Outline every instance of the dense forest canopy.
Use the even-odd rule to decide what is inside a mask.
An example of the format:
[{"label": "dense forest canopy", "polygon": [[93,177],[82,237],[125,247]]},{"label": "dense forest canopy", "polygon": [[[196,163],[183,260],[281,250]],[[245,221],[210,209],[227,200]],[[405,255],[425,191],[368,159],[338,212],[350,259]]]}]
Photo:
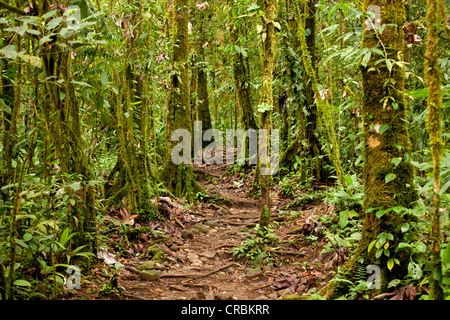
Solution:
[{"label": "dense forest canopy", "polygon": [[[233,251],[219,256],[230,262],[201,276],[206,278],[239,264],[260,268],[266,278],[269,266],[273,276],[290,262],[295,276],[261,286],[263,290],[290,288],[284,299],[449,299],[450,295],[450,148],[450,32],[447,0],[335,0],[218,0],[204,1],[182,0],[74,0],[70,1],[8,0],[0,3],[0,299],[57,299],[74,297],[80,287],[67,285],[81,278],[81,289],[94,285],[93,270],[104,269],[98,295],[126,298],[122,284],[124,269],[138,275],[142,281],[191,275],[170,274],[170,269],[184,267],[182,245],[206,235],[191,233],[195,222],[202,228],[214,216],[206,231],[214,229],[218,237],[209,239],[210,249],[227,247],[218,242],[233,227],[242,224],[247,238],[235,238]],[[156,271],[129,266],[123,261],[146,261],[162,267]],[[316,273],[314,283],[291,280],[305,277]],[[107,263],[113,254],[123,262],[119,266]],[[205,266],[204,262],[187,256],[185,260]],[[366,281],[374,270],[373,284]]]}]

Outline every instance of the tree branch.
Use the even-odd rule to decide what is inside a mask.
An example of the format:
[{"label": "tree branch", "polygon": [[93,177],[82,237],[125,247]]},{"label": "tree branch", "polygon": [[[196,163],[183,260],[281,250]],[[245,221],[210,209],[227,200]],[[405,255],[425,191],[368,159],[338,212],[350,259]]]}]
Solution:
[{"label": "tree branch", "polygon": [[0,1],[0,8],[5,9],[13,13],[21,14],[22,15],[26,15],[26,14],[22,9],[12,6],[7,3],[3,1]]}]

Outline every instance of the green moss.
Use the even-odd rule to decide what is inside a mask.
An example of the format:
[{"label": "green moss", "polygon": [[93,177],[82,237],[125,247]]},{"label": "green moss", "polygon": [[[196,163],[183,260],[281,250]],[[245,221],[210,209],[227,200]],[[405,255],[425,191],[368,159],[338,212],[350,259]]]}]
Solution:
[{"label": "green moss", "polygon": [[155,245],[150,247],[149,247],[146,254],[148,258],[155,262],[160,263],[164,262],[166,257],[165,253],[163,251],[159,246]]}]

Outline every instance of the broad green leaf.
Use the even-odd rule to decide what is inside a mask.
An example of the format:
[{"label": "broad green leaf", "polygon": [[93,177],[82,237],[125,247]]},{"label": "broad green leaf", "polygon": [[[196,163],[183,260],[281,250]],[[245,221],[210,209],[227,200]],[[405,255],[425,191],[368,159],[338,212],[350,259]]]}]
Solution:
[{"label": "broad green leaf", "polygon": [[29,247],[23,240],[19,239],[15,239],[15,242],[21,246],[25,248],[29,248]]},{"label": "broad green leaf", "polygon": [[441,266],[436,266],[438,267],[435,267],[432,273],[433,279],[438,281],[439,282],[443,281],[442,280],[442,270]]},{"label": "broad green leaf", "polygon": [[75,33],[75,31],[66,27],[64,27],[64,29],[63,27],[59,33],[61,36],[62,37],[66,39],[67,38],[71,36]]},{"label": "broad green leaf", "polygon": [[18,29],[17,33],[22,36],[24,35],[28,28],[28,26],[26,23],[24,24]]},{"label": "broad green leaf", "polygon": [[447,267],[447,268],[450,267],[450,244],[447,244],[446,248],[443,250],[441,252],[442,261],[443,265]]},{"label": "broad green leaf", "polygon": [[15,280],[13,284],[16,286],[29,287],[31,286],[31,283],[25,280],[20,279],[16,279],[18,280]]},{"label": "broad green leaf", "polygon": [[377,241],[378,240],[374,240],[369,244],[368,248],[368,252],[369,254],[371,250]]},{"label": "broad green leaf", "polygon": [[60,242],[64,247],[70,239],[76,234],[74,233],[70,234],[70,229],[68,228],[66,228],[61,235],[59,243]]},{"label": "broad green leaf", "polygon": [[103,86],[106,86],[108,82],[108,75],[107,73],[103,71],[101,74],[101,78],[100,79]]},{"label": "broad green leaf", "polygon": [[348,212],[348,216],[352,218],[356,218],[359,217],[359,213],[354,210],[349,210]]},{"label": "broad green leaf", "polygon": [[422,271],[421,266],[416,263],[412,261],[410,261],[408,265],[408,275],[412,277],[413,279],[418,280],[422,277]]},{"label": "broad green leaf", "polygon": [[398,166],[402,160],[402,159],[401,157],[397,157],[393,159],[392,158],[391,163],[394,164],[396,166]]},{"label": "broad green leaf", "polygon": [[59,11],[57,10],[53,10],[48,12],[42,16],[43,19],[47,19],[51,17],[57,13]]},{"label": "broad green leaf", "polygon": [[401,230],[403,233],[409,230],[410,226],[410,225],[409,223],[405,223],[401,226]]},{"label": "broad green leaf", "polygon": [[380,258],[383,252],[383,249],[378,249],[375,254],[375,256],[377,259]]},{"label": "broad green leaf", "polygon": [[20,27],[16,26],[18,27],[10,27],[3,30],[5,31],[15,33],[17,33]]},{"label": "broad green leaf", "polygon": [[371,51],[370,51],[366,53],[362,59],[361,64],[363,67],[367,67],[367,65],[371,57]]},{"label": "broad green leaf", "polygon": [[48,30],[52,30],[56,28],[58,26],[59,26],[63,19],[63,17],[58,17],[53,19],[46,25],[46,29]]},{"label": "broad green leaf", "polygon": [[381,134],[390,128],[390,126],[386,124],[383,124],[385,125],[381,125],[379,128],[379,131],[377,131]]},{"label": "broad green leaf", "polygon": [[344,211],[340,213],[339,226],[342,228],[346,227],[348,223],[348,215],[346,211]]},{"label": "broad green leaf", "polygon": [[33,29],[27,29],[26,31],[31,34],[39,36],[41,35],[41,32],[39,30]]},{"label": "broad green leaf", "polygon": [[391,181],[394,181],[392,180],[396,179],[397,175],[393,173],[390,173],[386,175],[385,178],[385,182],[388,183]]},{"label": "broad green leaf", "polygon": [[42,45],[52,40],[52,37],[56,35],[55,33],[51,33],[47,35],[42,38],[39,42],[40,45]]},{"label": "broad green leaf", "polygon": [[258,34],[260,34],[262,32],[263,28],[263,26],[261,25],[257,25],[256,28]]},{"label": "broad green leaf", "polygon": [[280,23],[276,22],[273,22],[274,26],[279,30],[281,30],[281,26]]},{"label": "broad green leaf", "polygon": [[445,193],[446,193],[446,192],[450,186],[450,180],[442,186],[440,192],[441,195]]},{"label": "broad green leaf", "polygon": [[415,246],[415,247],[417,251],[422,253],[426,252],[427,248],[425,244],[423,243],[417,243]]},{"label": "broad green leaf", "polygon": [[26,241],[26,242],[31,240],[33,237],[30,233],[25,233],[23,237],[24,241]]},{"label": "broad green leaf", "polygon": [[255,3],[253,3],[248,9],[247,7],[247,11],[252,11],[260,9],[260,6]]},{"label": "broad green leaf", "polygon": [[400,284],[401,281],[399,279],[395,279],[391,281],[390,281],[387,287],[388,288],[395,287],[399,284]]},{"label": "broad green leaf", "polygon": [[70,187],[71,188],[76,191],[80,190],[82,187],[81,183],[79,182],[75,182],[71,184]]},{"label": "broad green leaf", "polygon": [[28,55],[20,55],[19,57],[25,62],[30,64],[31,66],[39,68],[42,68],[42,61],[40,57]]},{"label": "broad green leaf", "polygon": [[385,53],[381,50],[377,48],[371,48],[370,50],[375,53],[383,57],[385,56]]},{"label": "broad green leaf", "polygon": [[356,232],[352,234],[351,235],[350,237],[351,239],[360,240],[362,236],[360,232]]},{"label": "broad green leaf", "polygon": [[387,261],[387,266],[390,271],[393,269],[394,265],[394,261],[392,258]]},{"label": "broad green leaf", "polygon": [[392,72],[392,66],[393,68],[392,61],[389,59],[384,60],[386,61],[386,65],[389,72]]},{"label": "broad green leaf", "polygon": [[0,50],[0,54],[4,55],[6,58],[10,59],[14,59],[18,56],[17,55],[16,49],[14,45],[9,45],[1,49]]},{"label": "broad green leaf", "polygon": [[28,214],[20,214],[16,216],[16,220],[25,219],[30,219],[35,220],[38,218],[34,215]]}]

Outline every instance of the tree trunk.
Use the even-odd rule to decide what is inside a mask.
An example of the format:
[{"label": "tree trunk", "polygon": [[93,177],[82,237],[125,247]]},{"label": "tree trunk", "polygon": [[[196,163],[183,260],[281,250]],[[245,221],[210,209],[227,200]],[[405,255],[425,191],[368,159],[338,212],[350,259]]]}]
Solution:
[{"label": "tree trunk", "polygon": [[[3,151],[1,155],[3,166],[0,172],[0,185],[2,186],[12,183],[13,171],[12,161],[16,157],[13,153],[13,148],[16,140],[17,126],[20,104],[20,99],[16,99],[18,93],[20,98],[20,86],[19,84],[16,89],[13,83],[6,77],[14,78],[13,73],[16,73],[16,81],[20,82],[21,69],[20,65],[15,65],[4,60],[5,67],[2,71],[1,84],[1,94],[6,107],[3,112],[1,119],[2,119],[3,134],[2,149]],[[7,201],[7,194],[2,192],[3,201]],[[7,107],[9,110],[5,111]]]},{"label": "tree trunk", "polygon": [[[385,290],[389,282],[394,279],[403,279],[406,275],[410,255],[406,248],[395,251],[396,246],[404,239],[400,227],[409,221],[409,215],[392,211],[379,217],[376,214],[378,210],[400,206],[410,208],[417,198],[413,180],[413,169],[408,160],[410,156],[410,145],[407,118],[408,105],[404,95],[404,86],[405,78],[404,69],[394,63],[374,64],[380,58],[373,53],[367,67],[361,66],[364,95],[362,109],[365,142],[364,159],[364,196],[363,205],[364,219],[361,239],[355,251],[347,264],[348,278],[351,279],[363,260],[362,266],[377,265],[380,269],[381,278],[380,280],[381,290]],[[365,0],[363,6],[366,10],[371,5],[378,5],[381,9],[381,25],[387,25],[382,33],[366,28],[363,34],[363,48],[385,50],[386,58],[396,62],[403,51],[404,36],[402,27],[405,21],[405,7],[402,0],[392,0],[387,3],[381,0],[373,1]],[[331,297],[336,291],[337,287],[327,286],[324,291],[329,290],[325,295]],[[387,237],[385,242],[374,243],[379,235]],[[398,259],[399,265],[394,264],[393,259]],[[399,163],[391,161],[394,159],[401,159]],[[382,249],[380,256],[375,253]],[[366,211],[372,208],[379,208],[368,212]],[[386,253],[389,248],[389,257]]]},{"label": "tree trunk", "polygon": [[[233,57],[233,68],[234,82],[239,106],[241,110],[241,120],[245,131],[252,129],[257,129],[257,126],[253,109],[253,103],[251,98],[250,85],[250,77],[248,67],[248,57],[244,57],[243,52],[236,52]],[[240,22],[237,22],[229,28],[231,44],[237,46],[242,46],[239,42],[240,32],[241,27]],[[230,21],[233,21],[232,16],[230,11]]]},{"label": "tree trunk", "polygon": [[[317,113],[321,122],[321,124],[326,134],[329,146],[329,150],[328,154],[333,163],[339,183],[342,186],[346,187],[340,156],[340,150],[335,131],[334,121],[331,115],[331,107],[324,98],[323,100],[321,93],[318,88],[316,73],[315,69],[313,67],[313,63],[308,51],[304,28],[302,24],[298,22],[297,27],[297,36],[298,36],[302,53],[302,59],[305,72],[308,77],[315,96],[315,103],[317,107]],[[300,15],[300,11],[298,7],[298,3],[296,3],[296,13],[298,18]]]},{"label": "tree trunk", "polygon": [[[308,111],[305,118],[305,137],[308,144],[308,150],[309,162],[314,176],[317,181],[324,181],[326,178],[324,172],[323,160],[321,158],[323,154],[321,150],[322,148],[317,136],[317,124],[318,120],[317,113],[317,106],[315,102],[315,95],[313,87],[313,80],[306,74],[304,81],[305,104]],[[317,0],[308,0],[305,6],[306,15],[305,22],[305,30],[309,30],[306,36],[306,44],[311,61],[312,69],[317,78],[316,61],[316,6]]]},{"label": "tree trunk", "polygon": [[[271,217],[270,198],[270,188],[272,180],[271,175],[263,175],[260,169],[265,168],[269,169],[270,164],[267,164],[262,160],[269,157],[271,124],[272,126],[271,116],[274,104],[273,101],[273,90],[272,85],[275,53],[274,40],[274,34],[275,30],[274,25],[276,7],[275,0],[262,0],[262,9],[263,13],[261,21],[263,26],[262,31],[261,58],[261,92],[260,105],[265,105],[265,111],[261,113],[260,124],[260,129],[266,129],[266,134],[267,150],[260,153],[259,156],[257,170],[259,178],[261,194],[260,203],[261,212],[259,222],[262,227],[268,226]],[[260,130],[260,140],[263,133]]]},{"label": "tree trunk", "polygon": [[442,289],[440,285],[442,274],[442,269],[440,251],[441,238],[440,223],[440,160],[443,147],[441,121],[442,123],[442,103],[440,93],[441,89],[440,76],[440,69],[438,59],[438,5],[437,0],[429,0],[427,3],[427,21],[428,33],[427,50],[425,54],[425,65],[426,83],[429,90],[428,105],[428,124],[433,162],[433,178],[434,182],[433,187],[433,200],[434,204],[432,228],[431,237],[432,241],[431,254],[432,252],[431,264],[430,287],[430,295],[432,300],[441,300],[444,298]]},{"label": "tree trunk", "polygon": [[193,202],[195,192],[202,190],[195,181],[192,169],[192,165],[184,163],[180,164],[176,164],[172,162],[171,155],[173,148],[178,142],[171,141],[171,136],[174,131],[178,129],[188,130],[192,134],[190,103],[189,76],[188,63],[189,53],[188,30],[188,15],[189,9],[188,4],[189,0],[175,0],[174,7],[175,13],[174,15],[176,32],[173,47],[173,67],[174,69],[171,81],[172,83],[168,106],[168,127],[167,138],[169,146],[163,175],[163,179],[168,189],[177,197],[184,197],[188,202]]},{"label": "tree trunk", "polygon": [[[202,136],[206,130],[212,129],[208,89],[208,79],[206,69],[207,66],[205,50],[205,46],[207,46],[207,31],[205,27],[205,21],[210,23],[210,16],[208,6],[203,10],[199,10],[199,21],[198,19],[199,26],[198,30],[199,34],[198,45],[198,54],[199,60],[197,63],[197,92],[198,104],[197,108],[198,112],[198,120],[202,122]],[[203,141],[203,149],[210,143],[207,141]]]},{"label": "tree trunk", "polygon": [[[133,211],[146,221],[158,218],[158,210],[151,200],[154,195],[151,190],[151,184],[156,191],[156,180],[150,155],[150,148],[149,144],[151,119],[150,114],[150,94],[149,82],[150,72],[146,66],[143,71],[127,60],[122,67],[121,72],[114,68],[114,77],[118,91],[116,105],[117,130],[119,141],[119,156],[117,161],[119,177],[116,183],[116,193],[110,197],[110,202],[117,202],[125,196],[127,201],[125,205],[129,212]],[[125,38],[127,56],[138,61],[144,58],[144,54],[150,50],[150,39],[148,34],[142,47],[138,47],[136,39],[140,37],[142,30],[134,29],[134,37]],[[134,26],[142,22],[142,8],[138,2],[131,3],[133,11],[129,23]],[[137,124],[139,130],[135,130]]]}]

